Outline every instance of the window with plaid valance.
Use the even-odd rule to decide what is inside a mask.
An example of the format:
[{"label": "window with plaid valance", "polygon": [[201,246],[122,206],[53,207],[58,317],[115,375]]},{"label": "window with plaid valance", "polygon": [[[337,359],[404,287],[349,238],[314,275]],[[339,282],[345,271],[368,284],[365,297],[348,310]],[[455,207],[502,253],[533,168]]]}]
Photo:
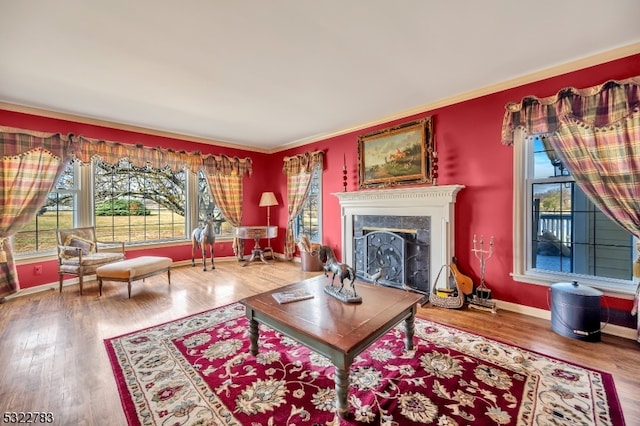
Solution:
[{"label": "window with plaid valance", "polygon": [[[545,135],[548,144],[582,190],[601,211],[635,237],[640,238],[640,75],[621,81],[608,81],[600,85],[584,89],[566,88],[548,98],[526,97],[519,103],[507,103],[502,130],[502,141],[506,144],[514,144],[514,130],[521,129],[527,134]],[[637,312],[640,286],[637,287],[633,313]],[[638,326],[638,339],[640,342],[640,320]],[[640,272],[636,266],[635,276]]]}]

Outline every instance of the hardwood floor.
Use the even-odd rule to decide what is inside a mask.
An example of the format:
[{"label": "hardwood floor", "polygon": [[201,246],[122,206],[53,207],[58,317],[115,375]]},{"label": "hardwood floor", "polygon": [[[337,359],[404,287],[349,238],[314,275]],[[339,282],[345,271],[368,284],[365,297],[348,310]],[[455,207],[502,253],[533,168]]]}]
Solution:
[{"label": "hardwood floor", "polygon": [[[77,285],[65,287],[62,293],[52,290],[13,299],[0,304],[0,406],[3,412],[45,411],[53,413],[57,425],[121,425],[126,423],[104,344],[105,339],[237,301],[248,296],[317,275],[311,272],[302,272],[299,263],[279,261],[272,265],[255,262],[243,268],[240,262],[216,260],[216,270],[203,272],[199,267],[184,266],[172,269],[172,283],[169,287],[164,274],[133,283],[132,298],[128,300],[126,283],[104,282],[104,296],[98,297],[97,282],[86,282],[83,296],[79,295]],[[640,390],[640,344],[634,341],[604,334],[600,343],[589,343],[563,337],[551,331],[549,321],[500,310],[496,314],[475,310],[448,310],[427,305],[419,309],[420,316],[465,329],[555,357],[587,366],[613,374],[627,425],[640,425],[640,406],[636,400]]]}]

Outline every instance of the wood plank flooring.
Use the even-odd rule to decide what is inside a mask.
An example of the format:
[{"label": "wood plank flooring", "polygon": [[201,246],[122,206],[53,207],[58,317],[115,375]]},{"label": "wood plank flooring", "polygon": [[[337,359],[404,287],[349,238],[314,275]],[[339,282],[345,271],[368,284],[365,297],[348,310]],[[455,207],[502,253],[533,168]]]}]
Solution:
[{"label": "wood plank flooring", "polygon": [[[52,290],[13,299],[0,304],[0,412],[41,411],[53,413],[56,425],[125,425],[126,421],[104,345],[103,339],[116,336],[234,302],[248,296],[317,275],[313,272],[302,272],[299,263],[277,261],[272,266],[256,262],[244,267],[238,261],[216,261],[216,270],[203,272],[199,267],[184,266],[171,270],[172,285],[167,285],[166,274],[133,283],[132,298],[128,300],[126,284],[105,281],[104,294],[98,298],[97,282],[86,282],[83,296],[79,295],[77,285],[64,287],[63,292]],[[600,343],[589,343],[563,337],[551,331],[549,321],[500,310],[496,314],[471,309],[448,310],[427,305],[419,309],[420,316],[468,330],[562,359],[584,365],[613,374],[627,425],[640,425],[640,405],[637,400],[640,389],[640,344],[634,341],[604,334]]]}]

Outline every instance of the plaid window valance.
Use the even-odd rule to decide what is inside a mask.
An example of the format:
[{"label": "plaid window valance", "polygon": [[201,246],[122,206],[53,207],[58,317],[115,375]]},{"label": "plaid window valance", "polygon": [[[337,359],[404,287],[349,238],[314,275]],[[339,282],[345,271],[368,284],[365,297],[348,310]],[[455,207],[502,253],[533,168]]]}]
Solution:
[{"label": "plaid window valance", "polygon": [[84,163],[90,162],[92,157],[99,157],[107,163],[114,164],[120,159],[127,158],[135,166],[142,167],[148,164],[156,168],[162,168],[169,167],[172,171],[177,171],[184,167],[195,173],[199,170],[204,168],[209,175],[219,174],[226,175],[236,174],[241,175],[252,173],[252,163],[250,158],[240,159],[236,157],[230,157],[223,155],[218,156],[209,154],[203,155],[197,151],[192,152],[180,151],[158,147],[151,147],[99,140],[86,138],[81,136],[72,136],[73,155]]},{"label": "plaid window valance", "polygon": [[323,167],[324,151],[315,151],[313,152],[307,152],[293,156],[284,158],[283,173],[288,176],[290,175],[299,174],[300,172],[311,173],[314,167],[318,166]]},{"label": "plaid window valance", "polygon": [[236,175],[252,174],[252,162],[250,158],[229,157],[225,155],[204,155],[197,151],[192,152],[180,151],[158,147],[150,147],[88,138],[71,134],[67,135],[62,135],[58,133],[46,133],[0,126],[0,131],[3,135],[4,142],[0,147],[0,157],[16,156],[37,148],[47,150],[57,157],[66,159],[73,158],[84,163],[88,163],[95,157],[99,157],[108,164],[115,164],[120,160],[126,158],[135,166],[142,167],[148,165],[160,169],[168,167],[175,172],[185,167],[194,173],[203,168],[209,175]]},{"label": "plaid window valance", "polygon": [[556,95],[545,98],[540,98],[533,96],[527,96],[519,103],[507,103],[502,129],[502,142],[507,145],[513,144],[513,137],[515,128],[522,128],[526,133],[547,134],[557,131],[563,118],[572,117],[596,127],[601,127],[615,123],[627,117],[635,110],[640,109],[640,76],[618,81],[611,80],[599,85],[584,89],[578,89],[571,87],[560,90]]},{"label": "plaid window valance", "polygon": [[62,159],[66,156],[70,149],[71,141],[69,136],[56,133],[32,132],[14,128],[0,126],[0,158],[9,157],[15,157],[35,149],[40,149],[48,152],[58,158]]}]

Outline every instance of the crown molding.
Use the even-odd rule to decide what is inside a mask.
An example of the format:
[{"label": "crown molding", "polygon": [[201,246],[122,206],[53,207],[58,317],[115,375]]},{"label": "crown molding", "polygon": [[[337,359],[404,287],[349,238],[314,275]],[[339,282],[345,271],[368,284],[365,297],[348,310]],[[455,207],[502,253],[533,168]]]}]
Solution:
[{"label": "crown molding", "polygon": [[553,67],[528,74],[519,77],[436,101],[335,131],[300,140],[271,149],[263,149],[217,140],[158,130],[66,113],[13,104],[0,101],[0,109],[87,124],[181,140],[236,149],[251,152],[271,154],[361,130],[432,110],[448,106],[516,87],[586,68],[640,53],[640,42],[614,49]]},{"label": "crown molding", "polygon": [[495,84],[463,93],[447,98],[382,117],[371,121],[333,132],[296,141],[276,149],[273,151],[282,151],[361,130],[407,117],[470,100],[538,81],[619,59],[640,53],[640,42],[629,45],[563,64],[521,76]]},{"label": "crown molding", "polygon": [[223,147],[237,149],[250,152],[265,153],[270,153],[270,151],[258,148],[205,138],[190,135],[158,130],[115,122],[77,115],[15,104],[0,101],[0,108],[9,111],[41,116],[43,117],[57,119],[110,128],[113,129],[133,132],[162,137]]}]

